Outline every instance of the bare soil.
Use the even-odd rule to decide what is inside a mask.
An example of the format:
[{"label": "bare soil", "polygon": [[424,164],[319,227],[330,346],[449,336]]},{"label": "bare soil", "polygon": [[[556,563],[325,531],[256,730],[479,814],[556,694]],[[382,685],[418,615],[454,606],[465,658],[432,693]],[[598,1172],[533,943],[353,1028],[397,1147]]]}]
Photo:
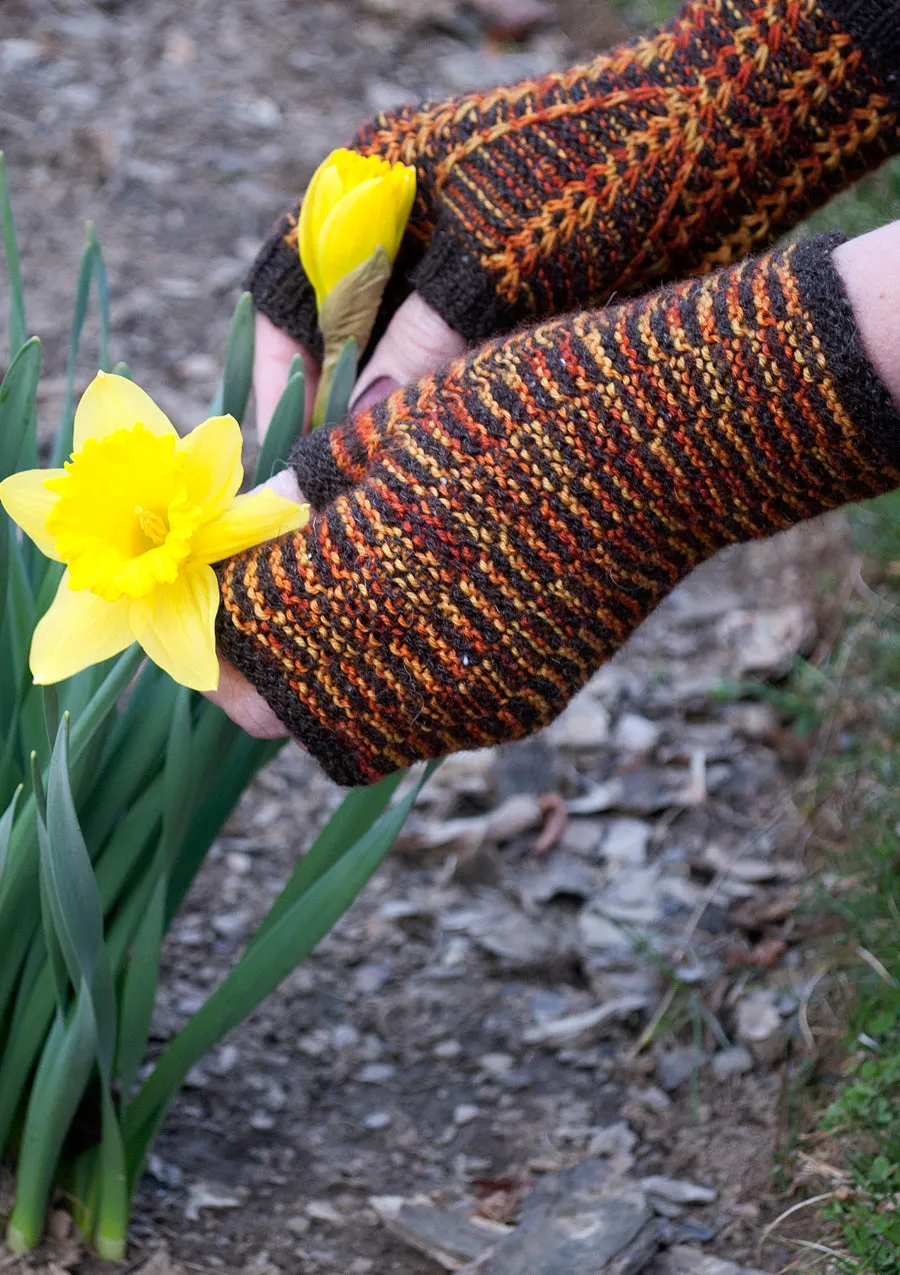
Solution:
[{"label": "bare soil", "polygon": [[[638,1180],[657,1173],[714,1189],[715,1200],[662,1209],[661,1239],[778,1270],[786,1250],[756,1243],[781,1206],[772,1163],[785,1135],[783,1096],[793,1062],[808,1053],[809,926],[794,908],[805,874],[806,830],[793,798],[806,761],[805,745],[764,702],[714,694],[726,676],[784,677],[795,654],[828,644],[850,566],[840,519],[727,555],[691,579],[651,619],[555,729],[515,747],[448,762],[432,784],[399,848],[315,956],[196,1072],[161,1134],[136,1204],[131,1268],[242,1273],[429,1275],[441,1267],[383,1226],[371,1198],[426,1195],[439,1204],[489,1198],[486,1212],[510,1222],[530,1182],[588,1157],[609,1155]],[[618,34],[622,22],[601,4],[561,4],[561,19],[514,44],[491,35],[482,13],[444,0],[294,0],[143,0],[7,0],[0,11],[0,127],[13,185],[31,327],[44,338],[46,417],[59,400],[83,222],[93,218],[104,246],[112,286],[113,352],[180,422],[199,421],[215,388],[230,310],[261,235],[324,154],[375,108],[539,72]],[[220,980],[340,794],[292,747],[259,779],[211,855],[168,943],[153,1044],[163,1043]],[[96,1270],[56,1215],[57,1238],[28,1260],[0,1257],[0,1269]],[[570,1036],[554,1034],[554,1023],[623,997],[638,1006]],[[565,816],[549,849],[538,847],[553,814]],[[628,1127],[613,1148],[604,1132],[621,1121]]]}]

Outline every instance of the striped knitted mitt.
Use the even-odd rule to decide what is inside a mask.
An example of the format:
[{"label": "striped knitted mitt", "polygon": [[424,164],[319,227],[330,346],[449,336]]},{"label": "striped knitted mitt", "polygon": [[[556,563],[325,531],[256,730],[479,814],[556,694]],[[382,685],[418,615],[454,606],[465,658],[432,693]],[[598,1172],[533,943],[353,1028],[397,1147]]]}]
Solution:
[{"label": "striped knitted mitt", "polygon": [[[770,242],[805,213],[898,149],[900,131],[900,0],[691,0],[671,22],[580,67],[515,86],[379,116],[352,142],[357,150],[417,166],[418,198],[382,313],[382,323],[412,286],[471,343],[511,330],[518,324],[608,302],[613,293],[635,294],[653,283],[723,266]],[[315,299],[298,261],[296,208],[283,217],[252,268],[249,283],[257,309],[316,352]]]},{"label": "striped knitted mitt", "polygon": [[281,720],[340,784],[364,783],[418,759],[521,737],[547,723],[688,570],[726,544],[764,536],[826,510],[900,485],[900,413],[868,362],[831,253],[839,237],[825,236],[622,306],[561,319],[483,348],[332,431],[303,440],[293,458],[301,488],[320,506],[355,479],[299,532],[220,565],[219,649],[260,691]]}]

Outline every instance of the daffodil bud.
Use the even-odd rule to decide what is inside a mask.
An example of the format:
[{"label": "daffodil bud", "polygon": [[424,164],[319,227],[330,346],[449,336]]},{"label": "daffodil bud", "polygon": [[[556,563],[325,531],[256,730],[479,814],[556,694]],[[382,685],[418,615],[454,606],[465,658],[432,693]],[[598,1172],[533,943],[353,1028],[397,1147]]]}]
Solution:
[{"label": "daffodil bud", "polygon": [[311,181],[302,205],[298,233],[300,259],[316,294],[320,324],[327,350],[334,352],[352,335],[361,351],[370,337],[386,282],[399,249],[415,196],[416,170],[401,163],[392,164],[375,156],[365,157],[348,150],[336,150],[319,166]]}]

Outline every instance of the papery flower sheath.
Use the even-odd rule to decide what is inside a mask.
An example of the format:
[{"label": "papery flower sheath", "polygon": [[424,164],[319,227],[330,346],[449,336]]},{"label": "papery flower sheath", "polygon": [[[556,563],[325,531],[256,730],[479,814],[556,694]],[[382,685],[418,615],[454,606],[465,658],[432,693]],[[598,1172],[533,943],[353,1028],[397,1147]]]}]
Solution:
[{"label": "papery flower sheath", "polygon": [[317,169],[310,183],[301,208],[298,231],[298,239],[301,261],[315,292],[320,312],[327,297],[341,280],[368,261],[381,249],[392,263],[396,257],[415,197],[416,169],[401,163],[393,164],[376,156],[365,157],[348,150],[335,150]]},{"label": "papery flower sheath", "polygon": [[55,683],[116,654],[137,640],[150,658],[183,685],[206,692],[219,683],[213,626],[220,596],[212,563],[305,525],[309,510],[266,489],[237,496],[243,476],[240,428],[232,416],[211,417],[182,439],[151,397],[129,380],[117,375],[99,373],[83,395],[75,415],[73,453],[62,469],[31,470],[10,476],[0,486],[0,504],[46,556],[67,565],[52,605],[35,628],[29,660],[35,683]]}]

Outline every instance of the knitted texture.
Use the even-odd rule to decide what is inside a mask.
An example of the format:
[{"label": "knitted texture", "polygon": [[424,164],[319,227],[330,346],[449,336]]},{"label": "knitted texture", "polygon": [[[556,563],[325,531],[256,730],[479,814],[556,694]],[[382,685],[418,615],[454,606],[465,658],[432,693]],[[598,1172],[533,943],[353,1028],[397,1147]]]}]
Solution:
[{"label": "knitted texture", "polygon": [[[417,759],[520,737],[546,724],[690,568],[729,543],[764,536],[828,509],[900,486],[900,414],[867,360],[830,253],[838,238],[828,235],[629,304],[563,319],[490,345],[389,399],[328,436],[329,448],[309,444],[320,479],[332,454],[354,454],[362,481],[314,516],[306,529],[221,564],[220,650],[260,690],[279,717],[339,783],[367,782]],[[308,486],[307,448],[299,448],[295,461],[301,486]]]},{"label": "knitted texture", "polygon": [[[637,293],[655,281],[684,277],[730,263],[765,244],[841,188],[897,150],[900,138],[900,0],[694,0],[657,31],[562,73],[437,105],[380,115],[353,142],[357,150],[417,166],[418,195],[385,314],[412,285],[468,340],[482,340],[529,321],[609,301],[612,293]],[[257,308],[310,347],[317,348],[314,301],[298,261],[295,210],[284,216],[254,265],[249,282]]]}]

